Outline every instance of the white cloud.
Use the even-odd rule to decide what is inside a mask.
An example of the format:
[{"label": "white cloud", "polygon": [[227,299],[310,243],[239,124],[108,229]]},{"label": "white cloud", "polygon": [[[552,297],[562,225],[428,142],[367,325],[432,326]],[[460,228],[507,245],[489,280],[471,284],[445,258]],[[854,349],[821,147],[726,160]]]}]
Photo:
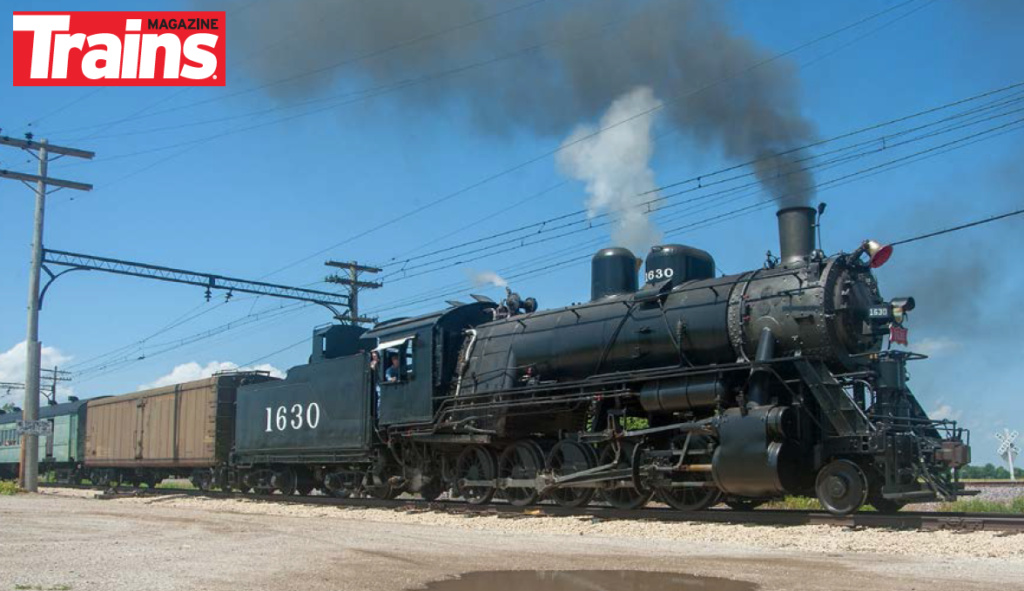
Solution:
[{"label": "white cloud", "polygon": [[508,282],[497,273],[493,271],[475,271],[470,269],[466,271],[475,287],[489,286],[492,285],[498,287],[508,287]]},{"label": "white cloud", "polygon": [[[22,341],[0,354],[0,382],[24,383],[26,376],[26,342]],[[43,346],[41,350],[41,368],[47,368],[60,367],[71,361],[73,356],[65,354],[55,347]],[[58,395],[65,396],[72,394],[73,389],[62,384],[58,384]],[[0,393],[6,393],[6,390]]]},{"label": "white cloud", "polygon": [[285,372],[269,364],[262,364],[250,367],[239,368],[236,363],[230,362],[211,361],[204,366],[194,361],[175,366],[169,373],[159,377],[151,382],[140,385],[137,390],[142,390],[202,379],[221,371],[227,371],[239,369],[244,370],[253,370],[268,371],[272,377],[282,378],[285,376]]},{"label": "white cloud", "polygon": [[957,410],[947,404],[940,404],[928,414],[932,420],[960,420],[963,413],[961,410]]}]

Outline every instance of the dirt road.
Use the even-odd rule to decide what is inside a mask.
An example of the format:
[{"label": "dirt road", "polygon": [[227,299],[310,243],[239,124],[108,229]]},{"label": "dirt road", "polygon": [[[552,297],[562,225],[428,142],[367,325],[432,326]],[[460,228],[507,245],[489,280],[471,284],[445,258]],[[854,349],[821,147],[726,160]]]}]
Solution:
[{"label": "dirt road", "polygon": [[[831,528],[769,528],[725,525],[651,524],[632,522],[593,522],[563,518],[507,519],[263,504],[243,501],[164,497],[103,501],[87,498],[91,493],[73,490],[60,495],[22,495],[0,498],[0,591],[22,589],[112,591],[212,590],[411,590],[470,571],[521,570],[589,570],[658,571],[687,574],[694,586],[657,586],[665,589],[864,590],[970,591],[1024,589],[1024,536],[1002,537],[988,533],[852,532]],[[593,573],[575,578],[598,590]],[[487,591],[505,591],[500,583],[488,581]],[[618,591],[634,587],[616,583],[606,587]],[[738,582],[694,578],[700,576],[720,577]],[[861,536],[875,545],[851,543]]]}]

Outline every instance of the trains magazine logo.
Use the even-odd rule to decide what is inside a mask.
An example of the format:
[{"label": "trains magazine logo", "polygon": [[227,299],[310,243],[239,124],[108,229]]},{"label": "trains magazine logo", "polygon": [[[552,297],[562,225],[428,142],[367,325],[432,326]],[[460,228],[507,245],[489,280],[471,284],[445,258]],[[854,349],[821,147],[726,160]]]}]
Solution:
[{"label": "trains magazine logo", "polygon": [[212,11],[138,12],[13,12],[13,86],[225,86],[225,13]]}]

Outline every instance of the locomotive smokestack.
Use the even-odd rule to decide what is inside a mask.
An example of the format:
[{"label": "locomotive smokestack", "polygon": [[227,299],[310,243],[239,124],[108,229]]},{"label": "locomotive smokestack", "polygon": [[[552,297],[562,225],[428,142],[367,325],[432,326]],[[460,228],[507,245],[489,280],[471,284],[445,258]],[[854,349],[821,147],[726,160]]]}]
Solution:
[{"label": "locomotive smokestack", "polygon": [[802,206],[782,208],[777,213],[779,232],[781,264],[788,266],[797,266],[806,263],[816,247],[815,235],[814,231],[816,210],[812,207]]}]

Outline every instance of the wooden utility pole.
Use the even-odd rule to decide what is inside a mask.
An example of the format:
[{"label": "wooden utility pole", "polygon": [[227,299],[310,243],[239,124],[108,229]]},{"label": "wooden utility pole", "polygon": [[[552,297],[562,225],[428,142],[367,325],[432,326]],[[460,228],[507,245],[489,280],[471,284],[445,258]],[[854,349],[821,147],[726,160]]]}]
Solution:
[{"label": "wooden utility pole", "polygon": [[38,333],[38,321],[40,301],[39,294],[40,277],[43,254],[43,235],[45,200],[50,185],[56,187],[54,191],[66,188],[87,191],[92,190],[93,185],[48,177],[48,164],[50,160],[68,156],[89,159],[95,157],[93,152],[48,144],[46,140],[35,142],[30,137],[24,140],[0,136],[0,144],[22,149],[33,155],[39,162],[39,174],[33,175],[0,169],[0,179],[20,180],[31,188],[34,181],[36,194],[32,253],[29,281],[26,347],[26,366],[25,395],[22,422],[18,429],[22,433],[20,471],[20,485],[25,491],[36,492],[38,485],[38,434],[42,431],[38,419],[39,410],[41,345]]},{"label": "wooden utility pole", "polygon": [[59,370],[56,365],[52,368],[46,368],[41,370],[41,374],[45,373],[47,375],[42,375],[41,379],[49,380],[48,386],[50,391],[49,394],[44,394],[47,398],[50,405],[57,405],[57,388],[58,382],[67,382],[72,380],[71,373],[65,370]]},{"label": "wooden utility pole", "polygon": [[349,262],[327,261],[324,265],[348,271],[348,276],[332,275],[325,278],[327,282],[349,286],[348,306],[349,314],[338,319],[355,324],[367,323],[371,324],[376,322],[376,318],[360,316],[358,306],[358,294],[361,289],[378,289],[384,285],[380,282],[361,281],[359,277],[361,273],[377,274],[383,270],[376,267],[361,265],[354,261]]}]

